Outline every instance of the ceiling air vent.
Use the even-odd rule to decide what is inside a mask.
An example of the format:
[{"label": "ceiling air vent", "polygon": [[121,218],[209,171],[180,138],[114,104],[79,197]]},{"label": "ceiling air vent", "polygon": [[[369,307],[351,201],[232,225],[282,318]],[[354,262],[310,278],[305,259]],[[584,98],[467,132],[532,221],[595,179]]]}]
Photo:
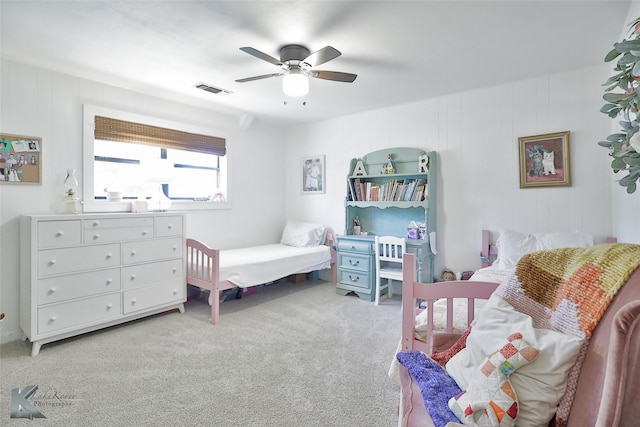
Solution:
[{"label": "ceiling air vent", "polygon": [[195,85],[196,88],[209,92],[216,94],[223,95],[227,95],[233,92],[224,89],[215,87],[202,82]]}]

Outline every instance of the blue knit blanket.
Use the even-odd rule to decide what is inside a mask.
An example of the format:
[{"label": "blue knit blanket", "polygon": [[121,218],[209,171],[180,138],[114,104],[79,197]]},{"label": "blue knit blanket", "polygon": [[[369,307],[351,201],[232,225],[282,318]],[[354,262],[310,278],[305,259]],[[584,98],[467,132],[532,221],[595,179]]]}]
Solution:
[{"label": "blue knit blanket", "polygon": [[396,356],[398,360],[408,371],[420,387],[421,393],[425,403],[425,406],[432,419],[436,427],[444,427],[449,422],[453,422],[460,423],[460,421],[448,407],[448,402],[451,397],[458,395],[462,391],[453,378],[449,376],[441,366],[419,351],[412,350],[399,352]]}]

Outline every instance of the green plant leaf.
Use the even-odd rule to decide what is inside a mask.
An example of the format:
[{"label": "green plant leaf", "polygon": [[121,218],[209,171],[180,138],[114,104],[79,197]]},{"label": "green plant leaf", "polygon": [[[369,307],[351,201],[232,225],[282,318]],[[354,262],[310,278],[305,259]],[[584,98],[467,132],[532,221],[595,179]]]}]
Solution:
[{"label": "green plant leaf", "polygon": [[627,193],[629,194],[633,194],[636,190],[636,182],[632,183],[628,186],[626,188]]},{"label": "green plant leaf", "polygon": [[618,123],[622,126],[623,129],[628,131],[633,129],[633,127],[631,123],[627,121],[622,121]]},{"label": "green plant leaf", "polygon": [[618,141],[625,140],[626,136],[626,134],[620,133],[615,133],[617,134],[612,134],[607,137],[607,140],[610,141],[616,142]]},{"label": "green plant leaf", "polygon": [[626,156],[628,157],[624,157],[623,160],[625,163],[626,164],[630,166],[640,166],[640,157],[636,157]]},{"label": "green plant leaf", "polygon": [[611,148],[612,145],[611,142],[605,141],[598,141],[598,143],[597,144],[603,147],[610,148]]},{"label": "green plant leaf", "polygon": [[626,163],[621,158],[617,157],[616,156],[612,162],[611,167],[611,168],[615,170],[624,170],[626,167]]},{"label": "green plant leaf", "polygon": [[636,62],[633,67],[632,74],[635,76],[639,76],[640,74],[640,62]]},{"label": "green plant leaf", "polygon": [[609,102],[614,103],[619,103],[629,97],[629,94],[611,93],[606,93],[603,97],[603,99]]},{"label": "green plant leaf", "polygon": [[633,39],[629,40],[624,40],[618,43],[614,44],[615,49],[621,53],[630,51],[631,50],[640,50],[640,39]]},{"label": "green plant leaf", "polygon": [[605,56],[604,61],[605,62],[610,62],[621,54],[618,50],[614,48]]},{"label": "green plant leaf", "polygon": [[621,66],[626,66],[632,64],[634,64],[637,59],[637,58],[632,55],[628,52],[625,52],[618,60],[618,64]]}]

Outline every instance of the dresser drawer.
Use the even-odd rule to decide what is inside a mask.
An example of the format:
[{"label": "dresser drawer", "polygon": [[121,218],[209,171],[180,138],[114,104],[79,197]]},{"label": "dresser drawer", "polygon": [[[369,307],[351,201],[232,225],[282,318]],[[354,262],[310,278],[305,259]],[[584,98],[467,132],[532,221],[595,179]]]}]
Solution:
[{"label": "dresser drawer", "polygon": [[358,288],[362,288],[364,290],[370,290],[369,277],[369,273],[362,273],[354,271],[340,269],[338,279],[340,283]]},{"label": "dresser drawer", "polygon": [[174,258],[183,256],[184,248],[183,250],[184,243],[182,237],[175,238],[159,239],[148,241],[139,241],[123,243],[123,264],[129,264],[153,261],[157,260]]},{"label": "dresser drawer", "polygon": [[155,218],[155,229],[156,237],[181,236],[183,232],[182,216],[161,216]]},{"label": "dresser drawer", "polygon": [[347,240],[338,239],[338,243],[337,248],[338,251],[343,251],[358,252],[362,253],[369,254],[373,253],[373,246],[371,241],[365,240],[353,240],[345,239]]},{"label": "dresser drawer", "polygon": [[362,256],[354,254],[348,253],[338,253],[338,268],[342,268],[351,270],[364,271],[369,271],[369,268],[371,260],[371,256]]},{"label": "dresser drawer", "polygon": [[183,273],[182,258],[167,261],[129,266],[122,269],[122,280],[124,289],[130,289],[147,286],[153,284],[175,279],[182,279],[186,277]]},{"label": "dresser drawer", "polygon": [[146,227],[152,227],[154,223],[153,217],[148,217],[144,216],[136,217],[129,216],[126,218],[92,218],[83,220],[83,228],[86,230],[92,230],[108,228]]},{"label": "dresser drawer", "polygon": [[46,279],[41,279],[37,281],[37,305],[45,305],[71,299],[87,297],[88,296],[121,290],[120,269],[118,268],[109,269],[54,277]]},{"label": "dresser drawer", "polygon": [[153,218],[140,218],[132,221],[119,219],[112,219],[84,221],[84,243],[89,244],[121,241],[141,239],[153,239]]},{"label": "dresser drawer", "polygon": [[123,313],[127,314],[157,306],[179,302],[184,302],[185,298],[186,288],[183,278],[179,278],[174,280],[157,285],[125,291],[123,295]]},{"label": "dresser drawer", "polygon": [[69,246],[73,246],[81,244],[81,238],[82,232],[80,220],[62,220],[60,221],[42,221],[37,223],[37,247],[40,249]]},{"label": "dresser drawer", "polygon": [[60,274],[70,273],[99,268],[106,268],[120,266],[120,244],[109,244],[103,245],[43,250],[37,252],[37,270],[39,278]]},{"label": "dresser drawer", "polygon": [[75,328],[82,327],[82,325],[105,321],[110,318],[116,318],[121,316],[121,301],[120,299],[121,293],[116,293],[104,295],[57,304],[47,306],[38,308],[38,333],[42,334],[67,328]]}]

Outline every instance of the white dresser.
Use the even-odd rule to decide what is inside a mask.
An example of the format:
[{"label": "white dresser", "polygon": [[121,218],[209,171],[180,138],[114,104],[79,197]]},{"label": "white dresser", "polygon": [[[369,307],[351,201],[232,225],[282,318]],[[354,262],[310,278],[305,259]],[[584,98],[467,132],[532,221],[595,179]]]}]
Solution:
[{"label": "white dresser", "polygon": [[186,295],[185,257],[185,218],[183,213],[166,213],[128,214],[33,215],[21,217],[20,234],[20,324],[24,334],[32,343],[32,356],[36,356],[43,344],[169,310],[178,308],[183,314]]}]

